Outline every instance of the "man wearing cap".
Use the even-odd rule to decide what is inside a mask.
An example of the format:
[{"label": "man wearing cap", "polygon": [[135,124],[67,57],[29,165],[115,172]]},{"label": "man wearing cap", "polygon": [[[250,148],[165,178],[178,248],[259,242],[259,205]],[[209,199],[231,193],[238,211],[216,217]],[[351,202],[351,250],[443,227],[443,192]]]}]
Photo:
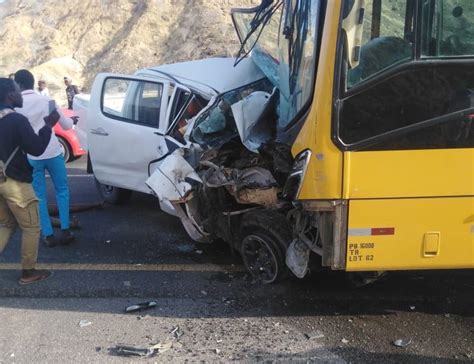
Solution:
[{"label": "man wearing cap", "polygon": [[18,226],[22,229],[22,243],[21,247],[22,269],[19,285],[24,285],[44,280],[52,276],[50,271],[35,269],[37,259],[40,231],[38,213],[38,202],[32,186],[32,169],[27,160],[27,153],[38,156],[42,154],[48,146],[52,132],[52,128],[60,118],[56,110],[44,118],[44,125],[36,135],[34,131],[26,117],[14,111],[14,107],[23,107],[23,99],[18,86],[13,80],[6,78],[0,78],[0,253],[3,251]]},{"label": "man wearing cap", "polygon": [[73,109],[73,100],[75,95],[80,93],[77,86],[72,84],[72,80],[68,77],[64,77],[64,82],[66,86],[66,94],[68,102],[68,109],[71,110]]}]

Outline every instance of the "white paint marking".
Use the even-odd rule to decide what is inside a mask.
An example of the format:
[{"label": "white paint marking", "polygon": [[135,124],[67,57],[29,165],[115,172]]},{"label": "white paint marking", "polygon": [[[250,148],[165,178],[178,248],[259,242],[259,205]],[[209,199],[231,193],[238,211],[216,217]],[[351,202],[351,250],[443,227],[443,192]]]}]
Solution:
[{"label": "white paint marking", "polygon": [[372,234],[372,229],[370,228],[355,228],[351,229],[351,227],[348,231],[348,236],[371,236]]}]

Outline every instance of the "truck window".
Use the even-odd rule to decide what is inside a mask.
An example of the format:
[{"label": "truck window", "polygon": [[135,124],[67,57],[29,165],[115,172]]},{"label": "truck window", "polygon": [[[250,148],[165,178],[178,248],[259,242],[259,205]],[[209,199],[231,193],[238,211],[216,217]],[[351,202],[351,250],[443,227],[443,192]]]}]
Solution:
[{"label": "truck window", "polygon": [[163,85],[159,83],[132,80],[116,78],[108,78],[104,84],[102,99],[102,112],[109,117],[117,120],[151,127],[158,128],[159,124]]},{"label": "truck window", "polygon": [[[359,63],[357,67],[348,70],[347,87],[350,88],[369,78],[397,65],[410,61],[413,57],[413,45],[414,37],[412,15],[414,8],[414,2],[400,1],[396,2],[389,0],[367,0],[364,15],[363,34],[359,58]],[[407,8],[407,3],[411,4]]]},{"label": "truck window", "polygon": [[422,54],[425,57],[455,57],[470,56],[474,55],[474,1],[470,0],[448,1],[437,0],[431,1],[432,5],[430,9],[426,1],[424,5],[425,10],[424,13],[426,17],[423,41]]},{"label": "truck window", "polygon": [[[463,36],[459,38],[462,48],[452,46],[452,39],[448,40],[458,25],[454,26],[458,20],[453,20],[453,12],[457,15],[466,11],[458,9],[462,1],[438,0],[424,0],[421,13],[400,7],[401,13],[394,13],[390,7],[381,7],[381,20],[388,16],[397,18],[389,22],[405,29],[403,42],[412,42],[410,47],[416,45],[422,56],[409,62],[403,60],[393,63],[401,66],[394,68],[390,66],[375,71],[378,75],[376,82],[362,82],[364,77],[356,79],[360,83],[356,88],[342,90],[341,101],[338,117],[338,142],[344,144],[347,150],[394,150],[448,148],[474,148],[474,55],[469,53],[469,32],[466,26],[467,22],[462,21]],[[418,24],[419,38],[411,39],[411,24]],[[466,0],[466,9],[472,9],[474,4]],[[360,67],[364,68],[363,58],[364,54],[362,49]],[[418,2],[407,0],[404,4],[419,4]],[[404,21],[399,19],[405,10]],[[363,21],[370,21],[370,16]],[[351,77],[351,71],[347,77]],[[376,47],[373,52],[377,53]]]}]

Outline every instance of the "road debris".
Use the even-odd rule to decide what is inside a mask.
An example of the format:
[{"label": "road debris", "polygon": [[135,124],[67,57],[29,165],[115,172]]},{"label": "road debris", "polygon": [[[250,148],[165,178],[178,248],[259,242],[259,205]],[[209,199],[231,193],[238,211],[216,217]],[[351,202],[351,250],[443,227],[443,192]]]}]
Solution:
[{"label": "road debris", "polygon": [[106,239],[105,244],[110,244],[111,242],[111,240],[107,240]]},{"label": "road debris", "polygon": [[123,283],[125,287],[131,287],[131,282],[129,281],[124,281]]},{"label": "road debris", "polygon": [[149,301],[147,302],[140,303],[132,305],[131,305],[125,308],[125,312],[128,313],[134,312],[141,311],[153,308],[157,306],[157,302],[153,301]]},{"label": "road debris", "polygon": [[79,324],[78,324],[80,328],[86,327],[92,325],[92,322],[85,320],[80,320]]},{"label": "road debris", "polygon": [[170,334],[171,334],[177,339],[178,339],[182,336],[184,335],[184,334],[180,328],[181,327],[177,326],[173,328],[170,332]]},{"label": "road debris", "polygon": [[203,254],[203,251],[201,250],[196,250],[195,253],[199,255]]},{"label": "road debris", "polygon": [[315,330],[307,333],[305,333],[305,337],[309,340],[316,339],[320,339],[325,337],[325,335],[319,330]]},{"label": "road debris", "polygon": [[161,342],[148,347],[138,347],[120,344],[115,346],[114,348],[109,349],[109,354],[111,355],[131,357],[132,356],[136,356],[145,358],[149,358],[153,357],[158,354],[161,354],[171,349],[174,345],[170,342]]},{"label": "road debris", "polygon": [[397,347],[401,347],[403,348],[409,346],[412,342],[412,340],[411,339],[407,340],[402,339],[398,339],[394,341],[393,340],[392,344]]},{"label": "road debris", "polygon": [[204,290],[202,290],[201,293],[202,295],[207,296],[208,293]]},{"label": "road debris", "polygon": [[413,311],[416,309],[416,306],[410,306],[410,310]]},{"label": "road debris", "polygon": [[344,344],[348,344],[349,342],[349,340],[345,338],[344,338],[340,341]]}]

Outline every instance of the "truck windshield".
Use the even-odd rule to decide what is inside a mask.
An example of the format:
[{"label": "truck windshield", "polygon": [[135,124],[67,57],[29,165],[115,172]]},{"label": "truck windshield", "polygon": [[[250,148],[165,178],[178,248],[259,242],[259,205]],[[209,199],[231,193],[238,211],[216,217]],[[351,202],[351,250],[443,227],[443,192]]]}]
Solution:
[{"label": "truck windshield", "polygon": [[316,46],[320,1],[291,0],[279,1],[264,0],[260,6],[250,9],[233,9],[232,14],[234,24],[242,46],[237,62],[243,57],[250,56],[276,88],[280,89],[279,118],[279,127],[284,128],[289,125],[308,103],[312,94],[316,67]]}]

